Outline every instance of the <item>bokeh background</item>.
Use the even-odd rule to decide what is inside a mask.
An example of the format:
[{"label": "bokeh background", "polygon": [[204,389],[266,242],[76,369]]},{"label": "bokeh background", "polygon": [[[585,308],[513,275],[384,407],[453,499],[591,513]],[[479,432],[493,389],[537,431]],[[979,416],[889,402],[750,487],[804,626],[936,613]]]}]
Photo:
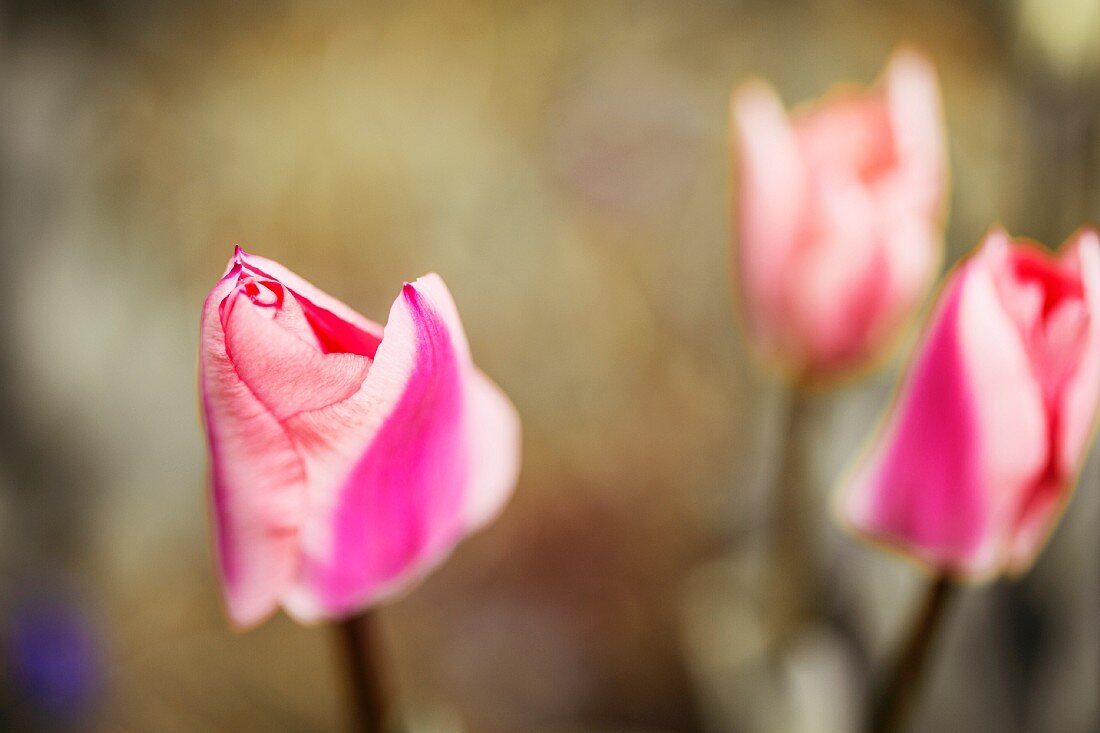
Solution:
[{"label": "bokeh background", "polygon": [[[424,584],[381,612],[387,657],[413,731],[854,731],[869,679],[894,647],[924,579],[909,565],[861,545],[832,526],[824,508],[830,492],[888,402],[899,360],[860,383],[809,399],[794,439],[802,450],[816,566],[827,581],[829,612],[776,652],[765,635],[758,602],[786,393],[751,360],[733,316],[728,274],[728,93],[749,73],[770,78],[790,104],[816,95],[840,78],[870,83],[898,42],[917,44],[941,71],[954,183],[947,238],[949,263],[971,248],[992,222],[1055,245],[1100,210],[1100,9],[1095,0],[605,0],[368,2],[6,1],[0,15],[0,729],[139,731],[337,730],[345,720],[330,632],[277,619],[246,635],[231,633],[221,612],[205,514],[205,456],[195,393],[199,304],[237,244],[282,262],[371,317],[382,319],[403,281],[435,269],[447,280],[461,309],[475,358],[510,394],[524,416],[524,469],[514,501],[496,524],[467,542]],[[1030,576],[966,590],[946,633],[914,726],[921,731],[1090,731],[1100,729],[1100,473],[1089,465],[1061,526]]]}]

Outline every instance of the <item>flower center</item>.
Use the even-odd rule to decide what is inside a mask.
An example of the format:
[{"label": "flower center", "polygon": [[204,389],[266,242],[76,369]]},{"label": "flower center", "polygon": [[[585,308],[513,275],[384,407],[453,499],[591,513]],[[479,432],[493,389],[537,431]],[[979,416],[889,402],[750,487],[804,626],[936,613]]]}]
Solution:
[{"label": "flower center", "polygon": [[858,181],[865,186],[872,186],[897,166],[896,150],[886,105],[882,99],[853,98],[839,101],[828,107],[810,111],[797,122],[797,128],[803,149],[812,170],[825,177],[841,176]]},{"label": "flower center", "polygon": [[1002,300],[1021,332],[1033,369],[1048,402],[1056,402],[1065,382],[1072,374],[1081,356],[1089,322],[1089,315],[1084,302],[1084,291],[1079,277],[1060,263],[1030,249],[1016,248],[1010,256],[1009,264],[999,282]]},{"label": "flower center", "polygon": [[262,307],[271,307],[278,308],[282,306],[284,298],[284,289],[280,283],[270,280],[263,280],[243,275],[238,285],[253,304]]}]

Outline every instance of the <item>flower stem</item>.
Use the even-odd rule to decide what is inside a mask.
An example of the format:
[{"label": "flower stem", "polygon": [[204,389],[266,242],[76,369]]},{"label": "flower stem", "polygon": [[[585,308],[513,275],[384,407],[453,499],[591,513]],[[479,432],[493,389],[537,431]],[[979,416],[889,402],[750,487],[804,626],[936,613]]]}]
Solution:
[{"label": "flower stem", "polygon": [[910,631],[904,646],[884,684],[875,696],[871,711],[870,730],[874,733],[898,733],[903,730],[909,719],[926,677],[931,654],[956,586],[944,575],[939,575],[928,589],[921,608]]},{"label": "flower stem", "polygon": [[387,708],[381,671],[378,655],[377,620],[375,612],[367,611],[341,620],[334,626],[344,661],[345,680],[352,710],[353,730],[359,733],[380,733],[386,729]]},{"label": "flower stem", "polygon": [[774,480],[771,546],[770,551],[772,567],[768,575],[771,586],[768,600],[769,614],[774,632],[782,636],[813,610],[817,592],[813,522],[815,515],[812,496],[808,486],[803,451],[803,441],[809,409],[807,395],[801,382],[789,387],[780,427],[780,441],[778,473]]}]

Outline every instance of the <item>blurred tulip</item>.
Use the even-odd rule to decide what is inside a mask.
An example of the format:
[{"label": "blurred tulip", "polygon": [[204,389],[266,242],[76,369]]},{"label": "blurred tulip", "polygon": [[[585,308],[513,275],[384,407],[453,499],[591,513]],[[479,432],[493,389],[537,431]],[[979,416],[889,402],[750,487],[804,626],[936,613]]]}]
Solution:
[{"label": "blurred tulip", "polygon": [[933,279],[942,257],[942,220],[947,184],[942,117],[936,74],[928,61],[912,51],[895,53],[878,88],[867,90],[845,88],[788,117],[777,94],[763,81],[749,81],[734,93],[731,110],[737,162],[736,227],[739,242],[735,259],[749,331],[765,355],[777,361],[798,378],[826,378],[862,365],[875,356],[914,312]]},{"label": "blurred tulip", "polygon": [[513,489],[519,463],[519,420],[510,402],[471,362],[462,326],[447,287],[434,273],[405,286],[394,303],[384,330],[273,261],[246,254],[237,248],[226,273],[206,299],[202,317],[200,352],[201,387],[212,462],[212,504],[221,574],[230,615],[241,627],[257,623],[280,605],[299,621],[348,615],[402,589],[440,562],[463,535],[481,526],[496,514]]},{"label": "blurred tulip", "polygon": [[947,284],[901,391],[886,430],[841,508],[857,531],[905,550],[944,573],[971,576],[1023,571],[1030,566],[1067,500],[1090,438],[1100,390],[1100,240],[1092,229],[1080,232],[1058,257],[1051,257],[1028,243],[1011,240],[1002,230],[991,230],[980,249],[954,272]]}]

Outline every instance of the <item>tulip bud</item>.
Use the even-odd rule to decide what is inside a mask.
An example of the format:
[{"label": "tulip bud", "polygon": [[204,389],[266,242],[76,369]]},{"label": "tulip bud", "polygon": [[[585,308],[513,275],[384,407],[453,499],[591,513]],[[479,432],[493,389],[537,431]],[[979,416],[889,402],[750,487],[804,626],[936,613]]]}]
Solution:
[{"label": "tulip bud", "polygon": [[203,308],[200,345],[200,381],[211,460],[211,502],[220,571],[231,619],[241,627],[258,623],[280,605],[300,621],[348,615],[401,590],[440,562],[461,538],[493,518],[512,491],[519,465],[519,422],[511,402],[472,364],[462,327],[447,287],[434,273],[404,286],[392,307],[384,329],[272,261],[236,249],[227,272],[210,293]]},{"label": "tulip bud", "polygon": [[825,378],[859,367],[876,355],[915,311],[935,275],[942,257],[942,219],[947,185],[941,109],[935,73],[929,63],[912,51],[895,53],[880,84],[872,90],[844,89],[788,117],[776,93],[761,80],[747,83],[734,93],[731,107],[736,159],[736,270],[749,332],[762,353],[799,377]]},{"label": "tulip bud", "polygon": [[859,533],[898,547],[944,573],[968,576],[1021,572],[1030,566],[1068,499],[1092,431],[1100,388],[1100,240],[1091,228],[1078,234],[1056,258],[1028,243],[1012,240],[1001,230],[991,230],[978,252],[958,267],[948,281],[880,439],[843,499],[842,514]]}]

